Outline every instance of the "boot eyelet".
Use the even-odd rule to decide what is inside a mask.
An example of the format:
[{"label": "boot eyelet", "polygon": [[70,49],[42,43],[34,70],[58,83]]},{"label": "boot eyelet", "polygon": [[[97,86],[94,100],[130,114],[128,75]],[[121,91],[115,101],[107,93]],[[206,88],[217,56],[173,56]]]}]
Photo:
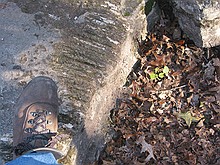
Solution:
[{"label": "boot eyelet", "polygon": [[34,132],[33,131],[33,129],[31,128],[27,128],[26,127],[25,132],[30,133]]},{"label": "boot eyelet", "polygon": [[37,117],[38,115],[38,113],[36,112],[30,112],[30,113],[33,117]]},{"label": "boot eyelet", "polygon": [[34,125],[32,124],[34,124],[34,120],[33,119],[29,119],[31,120],[28,120],[28,124]]},{"label": "boot eyelet", "polygon": [[52,114],[52,112],[46,110],[45,113],[47,116]]},{"label": "boot eyelet", "polygon": [[47,120],[46,122],[48,125],[53,123],[52,122],[51,120]]}]

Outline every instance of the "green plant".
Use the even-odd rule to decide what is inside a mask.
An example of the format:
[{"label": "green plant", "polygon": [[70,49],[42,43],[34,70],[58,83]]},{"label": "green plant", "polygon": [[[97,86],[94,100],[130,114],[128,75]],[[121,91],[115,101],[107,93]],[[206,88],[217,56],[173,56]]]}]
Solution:
[{"label": "green plant", "polygon": [[154,72],[151,72],[149,75],[151,80],[156,80],[156,79],[160,80],[163,79],[167,74],[168,76],[169,70],[170,69],[166,66],[165,66],[162,68],[156,67],[154,70]]}]

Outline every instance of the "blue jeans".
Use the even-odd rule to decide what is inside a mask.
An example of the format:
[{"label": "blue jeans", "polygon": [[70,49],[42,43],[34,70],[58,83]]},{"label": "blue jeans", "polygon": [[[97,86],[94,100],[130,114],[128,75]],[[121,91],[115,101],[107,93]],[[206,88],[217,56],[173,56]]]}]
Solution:
[{"label": "blue jeans", "polygon": [[5,164],[7,165],[56,165],[58,164],[56,159],[55,158],[52,153],[46,152],[39,152],[37,153],[33,153],[25,154],[19,157],[14,160],[13,160],[9,162]]}]

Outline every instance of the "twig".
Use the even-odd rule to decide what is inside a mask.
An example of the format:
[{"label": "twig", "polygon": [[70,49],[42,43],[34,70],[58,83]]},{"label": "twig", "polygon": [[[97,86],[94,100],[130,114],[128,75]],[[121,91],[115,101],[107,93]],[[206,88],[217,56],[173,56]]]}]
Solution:
[{"label": "twig", "polygon": [[155,91],[157,90],[150,90],[153,91],[156,92],[154,91],[158,92],[162,92],[171,91],[182,88],[186,87],[187,85],[186,84],[184,85],[178,86],[170,89],[166,89]]}]

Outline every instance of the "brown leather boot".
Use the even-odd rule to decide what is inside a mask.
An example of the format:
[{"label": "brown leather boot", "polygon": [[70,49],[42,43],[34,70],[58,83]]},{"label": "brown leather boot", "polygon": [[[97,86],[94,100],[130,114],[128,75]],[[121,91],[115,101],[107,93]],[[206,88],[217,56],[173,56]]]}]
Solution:
[{"label": "brown leather boot", "polygon": [[53,80],[47,77],[39,76],[30,81],[25,88],[19,98],[15,106],[16,111],[15,112],[15,117],[13,131],[13,139],[14,153],[15,157],[23,154],[27,152],[32,152],[45,151],[52,152],[57,159],[63,156],[61,152],[53,148],[52,143],[53,145],[52,139],[56,136],[58,127],[58,122],[57,120],[59,103],[58,102],[57,87]]}]

